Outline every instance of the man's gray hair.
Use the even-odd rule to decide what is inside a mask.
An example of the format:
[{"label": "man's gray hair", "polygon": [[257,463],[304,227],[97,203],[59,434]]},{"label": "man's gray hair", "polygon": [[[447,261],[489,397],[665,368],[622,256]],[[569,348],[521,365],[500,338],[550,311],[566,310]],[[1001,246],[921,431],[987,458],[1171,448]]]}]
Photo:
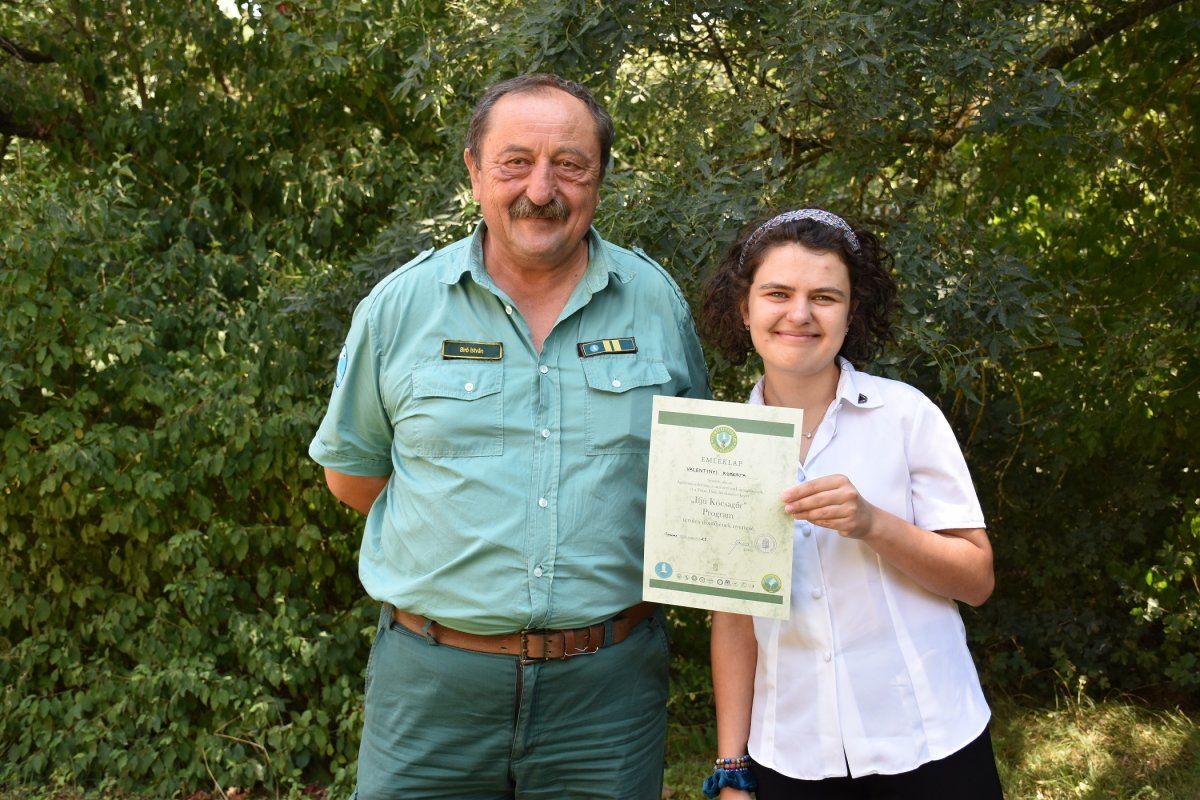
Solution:
[{"label": "man's gray hair", "polygon": [[588,90],[580,84],[549,73],[529,73],[500,82],[490,87],[479,99],[474,109],[468,128],[466,146],[474,162],[478,166],[482,141],[486,133],[490,112],[497,101],[504,95],[544,91],[550,89],[560,90],[582,101],[593,116],[600,148],[600,178],[604,177],[611,154],[611,148],[614,137],[614,129],[611,117]]}]

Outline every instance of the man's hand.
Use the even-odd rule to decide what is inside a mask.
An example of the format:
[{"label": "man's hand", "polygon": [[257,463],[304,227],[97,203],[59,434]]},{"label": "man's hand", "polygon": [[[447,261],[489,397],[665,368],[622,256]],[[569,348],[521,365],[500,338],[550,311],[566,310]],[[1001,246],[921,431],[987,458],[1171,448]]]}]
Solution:
[{"label": "man's hand", "polygon": [[784,490],[782,497],[785,511],[798,520],[805,520],[836,531],[846,538],[862,539],[870,532],[877,509],[863,498],[850,480],[841,474],[821,477]]}]

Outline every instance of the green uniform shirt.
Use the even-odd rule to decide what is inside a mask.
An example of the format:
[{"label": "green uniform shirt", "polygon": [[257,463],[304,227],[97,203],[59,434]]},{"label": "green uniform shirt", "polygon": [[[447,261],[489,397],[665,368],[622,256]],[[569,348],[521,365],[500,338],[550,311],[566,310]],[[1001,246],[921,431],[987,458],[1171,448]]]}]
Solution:
[{"label": "green uniform shirt", "polygon": [[606,243],[592,229],[587,236],[590,263],[538,354],[518,309],[492,281],[482,262],[482,224],[472,237],[421,255],[381,281],[355,311],[326,416],[310,446],[310,456],[324,467],[356,476],[392,476],[367,517],[360,557],[360,578],[370,596],[466,632],[485,634],[588,625],[639,602],[651,399],[656,394],[708,398],[709,391],[703,358],[686,303],[665,271],[643,254]]}]

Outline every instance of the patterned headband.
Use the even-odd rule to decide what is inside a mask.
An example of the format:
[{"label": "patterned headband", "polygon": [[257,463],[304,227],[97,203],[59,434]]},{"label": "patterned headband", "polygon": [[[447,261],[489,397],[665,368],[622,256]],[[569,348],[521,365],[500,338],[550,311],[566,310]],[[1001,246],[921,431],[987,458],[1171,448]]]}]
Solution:
[{"label": "patterned headband", "polygon": [[859,241],[853,230],[842,218],[827,211],[813,208],[785,212],[763,223],[747,239],[741,250],[738,266],[740,272],[743,265],[746,253],[765,233],[782,224],[806,219],[810,219],[825,225],[841,230],[851,250],[855,252],[859,251]]}]

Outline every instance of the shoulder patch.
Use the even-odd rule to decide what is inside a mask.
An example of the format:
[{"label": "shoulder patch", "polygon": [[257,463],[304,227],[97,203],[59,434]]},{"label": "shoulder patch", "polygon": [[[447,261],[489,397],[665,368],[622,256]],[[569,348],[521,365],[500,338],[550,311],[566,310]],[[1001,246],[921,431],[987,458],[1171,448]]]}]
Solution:
[{"label": "shoulder patch", "polygon": [[335,381],[334,385],[335,389],[340,387],[342,383],[348,368],[348,346],[344,344],[341,350],[336,369]]}]

